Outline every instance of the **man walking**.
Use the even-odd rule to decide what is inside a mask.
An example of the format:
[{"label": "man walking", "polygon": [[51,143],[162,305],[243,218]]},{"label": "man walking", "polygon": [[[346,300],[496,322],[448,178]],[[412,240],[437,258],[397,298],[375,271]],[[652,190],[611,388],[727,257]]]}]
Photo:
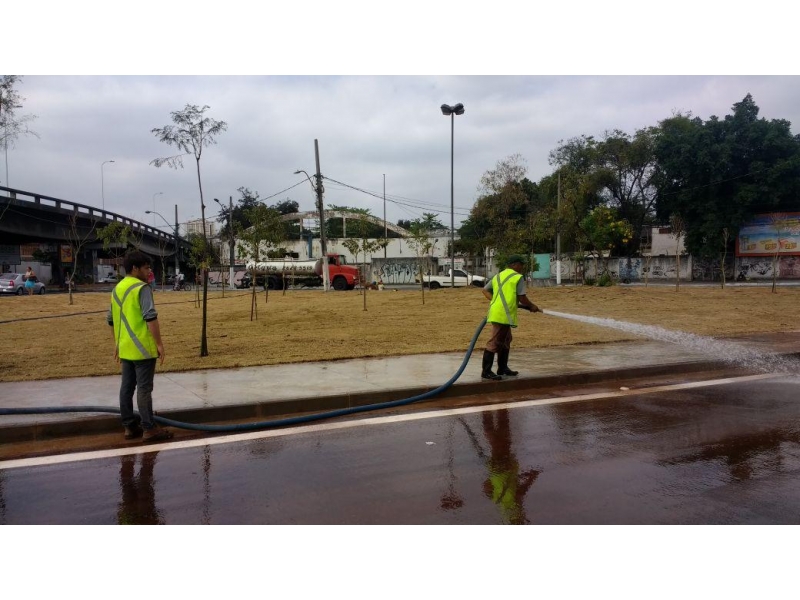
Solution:
[{"label": "man walking", "polygon": [[[522,274],[524,267],[524,258],[519,255],[513,255],[508,258],[508,266],[489,281],[483,289],[483,293],[490,303],[486,322],[492,326],[491,338],[484,349],[481,378],[491,380],[502,380],[502,375],[515,376],[519,373],[510,369],[508,363],[512,338],[511,327],[517,327],[517,313],[518,306],[532,312],[542,311],[527,298],[525,282]],[[492,371],[495,353],[498,355],[498,375]]]},{"label": "man walking", "polygon": [[[171,439],[174,435],[169,430],[156,427],[154,420],[152,401],[153,382],[157,358],[163,365],[165,354],[151,288],[147,283],[151,268],[151,260],[146,254],[133,250],[124,258],[125,278],[116,285],[111,296],[111,306],[108,312],[107,321],[113,327],[115,346],[114,358],[121,366],[122,379],[119,397],[121,418],[124,428],[126,441],[142,437],[146,443]],[[138,417],[133,411],[133,390],[137,390]]]}]

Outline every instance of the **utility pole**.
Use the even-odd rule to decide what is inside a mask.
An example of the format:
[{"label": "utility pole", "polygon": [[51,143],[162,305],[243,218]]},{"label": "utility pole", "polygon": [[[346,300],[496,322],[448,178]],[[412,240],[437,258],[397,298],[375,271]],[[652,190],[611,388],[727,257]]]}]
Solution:
[{"label": "utility pole", "polygon": [[234,247],[234,233],[232,227],[232,196],[229,196],[229,214],[228,216],[230,252],[229,261],[230,259],[229,268],[229,289],[235,289],[234,282],[234,254],[235,256]]},{"label": "utility pole", "polygon": [[556,262],[557,274],[556,272],[557,285],[561,286],[561,254],[560,245],[561,241],[560,232],[560,183],[560,171],[558,175],[557,196],[557,227],[556,250]]},{"label": "utility pole", "polygon": [[178,210],[178,206],[179,205],[175,204],[175,245],[176,243],[175,252],[175,276],[177,279],[179,271],[179,256],[180,244],[179,231]]},{"label": "utility pole", "polygon": [[318,140],[315,138],[315,151],[316,167],[317,171],[315,176],[316,180],[316,188],[318,207],[320,222],[320,234],[322,257],[322,264],[324,292],[329,292],[329,282],[328,263],[325,228],[325,221],[323,203],[323,191],[318,144]]},{"label": "utility pole", "polygon": [[385,174],[383,174],[383,197],[384,219],[384,259],[388,258],[387,257],[387,247],[386,243],[388,240],[388,233],[386,217],[386,204],[385,181]]}]

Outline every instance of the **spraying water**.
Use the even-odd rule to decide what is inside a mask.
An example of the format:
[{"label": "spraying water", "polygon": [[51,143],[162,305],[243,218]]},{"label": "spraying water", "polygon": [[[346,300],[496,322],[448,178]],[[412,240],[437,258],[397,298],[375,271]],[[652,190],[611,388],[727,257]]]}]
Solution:
[{"label": "spraying water", "polygon": [[543,309],[544,314],[578,321],[615,329],[661,341],[673,343],[688,349],[706,354],[724,362],[763,372],[796,375],[800,372],[800,363],[788,357],[760,352],[732,341],[720,340],[689,333],[665,329],[657,326],[645,325],[611,319],[569,314]]}]

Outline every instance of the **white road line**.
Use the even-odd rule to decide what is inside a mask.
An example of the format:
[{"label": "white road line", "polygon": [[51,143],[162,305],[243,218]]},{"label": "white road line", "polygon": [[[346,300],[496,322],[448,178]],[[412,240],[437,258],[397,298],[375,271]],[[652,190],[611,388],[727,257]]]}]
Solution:
[{"label": "white road line", "polygon": [[493,411],[507,409],[514,409],[563,403],[615,398],[713,386],[786,377],[781,375],[769,374],[747,376],[683,383],[622,391],[618,390],[565,397],[556,397],[433,411],[421,413],[413,413],[293,427],[284,429],[257,431],[205,439],[181,441],[101,451],[86,452],[11,460],[0,462],[0,470],[16,468],[51,465],[160,451],[184,449],[301,434],[412,421]]}]

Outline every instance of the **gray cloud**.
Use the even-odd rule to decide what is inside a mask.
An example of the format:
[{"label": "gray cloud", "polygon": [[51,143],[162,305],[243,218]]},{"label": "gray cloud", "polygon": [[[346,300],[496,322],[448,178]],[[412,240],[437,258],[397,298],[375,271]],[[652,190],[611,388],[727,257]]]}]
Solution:
[{"label": "gray cloud", "polygon": [[[228,131],[204,152],[201,165],[208,214],[218,213],[212,198],[238,197],[236,189],[243,185],[267,197],[302,180],[294,170],[314,171],[314,139],[319,139],[322,173],[328,177],[381,194],[385,173],[387,195],[403,197],[420,209],[387,202],[387,218],[392,221],[420,216],[423,211],[440,213],[442,222],[450,223],[450,119],[440,114],[440,104],[462,102],[467,112],[455,119],[455,190],[456,222],[461,221],[473,203],[481,174],[512,153],[520,153],[528,162],[530,179],[537,180],[552,171],[547,158],[560,140],[585,134],[598,136],[615,128],[631,133],[671,115],[675,111],[689,111],[702,118],[727,115],[732,105],[751,92],[764,117],[798,122],[800,78],[789,76],[440,76],[174,76],[26,76],[19,90],[26,99],[22,113],[39,115],[32,127],[42,136],[22,138],[8,153],[10,187],[86,203],[101,204],[101,162],[113,159],[104,169],[106,208],[149,222],[155,192],[157,210],[171,221],[177,203],[181,221],[200,214],[194,163],[189,156],[182,171],[148,165],[153,158],[173,154],[175,150],[160,143],[149,130],[171,123],[169,113],[189,103],[210,105],[209,117],[228,122]],[[378,217],[383,215],[383,200],[327,183],[325,202],[370,208]],[[313,195],[307,183],[269,201],[290,198],[299,202],[302,210],[313,210]],[[5,169],[0,166],[0,178],[5,182]]]}]

